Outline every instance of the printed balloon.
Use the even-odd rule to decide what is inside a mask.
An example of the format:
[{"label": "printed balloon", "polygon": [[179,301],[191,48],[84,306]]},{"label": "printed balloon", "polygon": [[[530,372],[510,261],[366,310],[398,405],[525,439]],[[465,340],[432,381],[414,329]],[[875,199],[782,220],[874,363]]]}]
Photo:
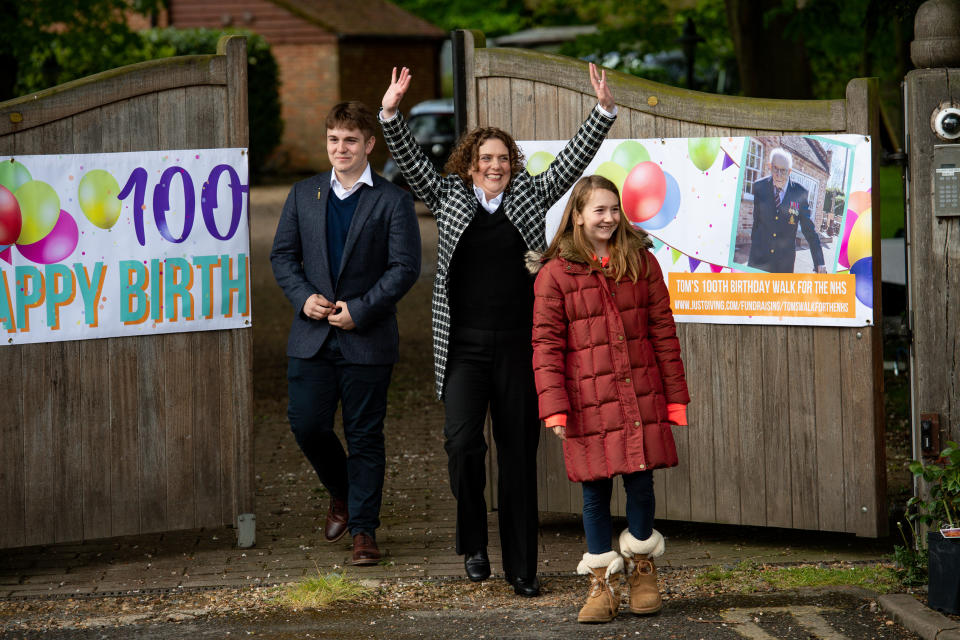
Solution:
[{"label": "printed balloon", "polygon": [[115,178],[107,171],[97,169],[87,172],[81,180],[78,187],[78,201],[83,212],[89,221],[98,227],[109,230],[116,222],[121,212],[121,201],[117,198],[121,188]]},{"label": "printed balloon", "polygon": [[640,223],[654,217],[660,211],[666,196],[666,181],[663,171],[655,162],[640,162],[629,173],[624,183],[622,191],[622,201],[624,214],[634,223]]},{"label": "printed balloon", "polygon": [[847,244],[847,256],[850,266],[864,258],[872,255],[872,209],[868,208],[858,217],[851,230]]},{"label": "printed balloon", "polygon": [[708,170],[713,164],[720,150],[720,138],[710,137],[708,138],[690,138],[688,141],[688,150],[690,158],[694,165],[702,171]]},{"label": "printed balloon", "polygon": [[11,191],[0,184],[0,252],[4,248],[16,242],[21,232],[22,222],[19,204]]},{"label": "printed balloon", "polygon": [[850,268],[850,263],[847,254],[847,247],[850,234],[858,216],[856,212],[848,209],[844,223],[844,228],[838,258],[839,265],[845,268]]},{"label": "printed balloon", "polygon": [[21,245],[32,244],[44,237],[52,230],[60,214],[60,200],[55,190],[48,184],[42,181],[32,180],[22,185],[14,194],[19,204],[22,218],[22,228],[17,243]]},{"label": "printed balloon", "polygon": [[860,214],[866,210],[872,208],[872,201],[870,192],[858,191],[850,194],[847,208],[854,211],[855,213]]},{"label": "printed balloon", "polygon": [[655,230],[660,229],[666,226],[676,218],[681,200],[681,195],[679,185],[673,176],[667,172],[663,172],[666,183],[666,192],[664,201],[658,213],[653,217],[646,221],[640,222],[638,226],[646,230]]},{"label": "printed balloon", "polygon": [[873,304],[872,257],[865,257],[856,261],[850,269],[850,273],[855,276],[855,294],[858,300],[866,306],[872,308]]},{"label": "printed balloon", "polygon": [[618,145],[614,150],[611,161],[622,167],[625,171],[629,171],[639,163],[650,161],[650,157],[648,152],[642,144],[633,140],[626,140]]},{"label": "printed balloon", "polygon": [[527,162],[526,169],[531,176],[535,176],[545,171],[554,160],[555,156],[545,151],[537,151],[531,155]]},{"label": "printed balloon", "polygon": [[611,161],[607,161],[597,167],[595,174],[606,178],[615,184],[618,190],[622,193],[624,183],[627,177],[627,170],[620,165]]},{"label": "printed balloon", "polygon": [[32,180],[31,174],[23,164],[12,159],[8,161],[0,162],[0,184],[11,192],[15,192],[22,185]]},{"label": "printed balloon", "polygon": [[60,262],[72,254],[77,247],[79,236],[78,227],[73,217],[65,211],[61,211],[58,219],[52,231],[36,243],[25,245],[18,245],[18,250],[24,257],[33,262],[41,264],[50,264]]}]

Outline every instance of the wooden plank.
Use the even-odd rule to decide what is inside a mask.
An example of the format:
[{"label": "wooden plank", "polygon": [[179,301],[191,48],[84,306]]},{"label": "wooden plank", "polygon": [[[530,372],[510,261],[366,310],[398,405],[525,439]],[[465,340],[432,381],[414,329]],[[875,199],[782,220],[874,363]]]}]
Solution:
[{"label": "wooden plank", "polygon": [[[105,464],[104,451],[110,449],[110,415],[112,386],[109,340],[84,340],[78,342],[80,363],[98,363],[85,367],[81,377],[78,419],[80,430],[80,446],[82,474],[83,530],[84,540],[111,536],[111,469],[109,464]],[[93,109],[73,116],[73,154],[93,153],[109,150],[111,135],[104,139],[100,109]]]},{"label": "wooden plank", "polygon": [[[713,474],[715,503],[714,521],[733,524],[741,524],[741,492],[751,490],[749,485],[743,485],[736,481],[736,474],[731,480],[731,471],[741,469],[743,465],[740,454],[740,415],[738,409],[739,399],[735,389],[729,383],[734,373],[740,371],[739,348],[721,348],[717,345],[737,345],[738,331],[735,325],[711,325],[707,345],[712,363],[712,373],[704,391],[712,398],[713,454],[713,468],[705,471]],[[693,371],[688,376],[699,377],[701,372]]]},{"label": "wooden plank", "polygon": [[138,407],[138,383],[140,363],[138,338],[129,337],[109,339],[110,372],[113,377],[110,398],[110,445],[108,451],[108,462],[111,472],[110,480],[111,496],[111,534],[115,536],[140,533],[140,493]]},{"label": "wooden plank", "polygon": [[55,387],[63,380],[58,366],[52,366],[50,352],[58,343],[45,344],[29,344],[21,346],[23,360],[22,377],[23,388],[41,399],[26,400],[23,405],[25,488],[25,543],[29,545],[47,543],[56,540],[57,470],[51,462],[51,452],[57,452],[60,445],[58,432],[53,423],[53,404],[57,401],[51,399],[50,387]]},{"label": "wooden plank", "polygon": [[512,124],[511,133],[516,140],[530,140],[535,138],[536,132],[536,122],[538,115],[538,111],[535,106],[534,82],[525,80],[511,80],[509,94],[511,102]]},{"label": "wooden plank", "polygon": [[[108,104],[117,103],[168,89],[195,85],[226,84],[226,57],[211,55],[199,55],[153,60],[114,69],[83,78],[32,94],[0,103],[0,136],[20,132],[58,120],[67,118]],[[12,113],[20,114],[20,121],[15,123],[9,118]]]},{"label": "wooden plank", "polygon": [[761,424],[765,429],[764,450],[766,505],[766,526],[791,527],[793,523],[792,508],[792,477],[788,470],[794,448],[790,440],[789,411],[789,395],[792,383],[788,361],[784,354],[788,341],[788,328],[780,326],[765,326],[761,335],[762,350],[762,415]]},{"label": "wooden plank", "polygon": [[164,378],[165,369],[173,367],[174,363],[165,360],[163,336],[149,335],[136,338],[139,364],[137,371],[138,402],[137,407],[140,503],[140,532],[161,531],[167,529],[167,462],[165,425],[166,421],[166,405],[170,397],[165,386],[159,384]]},{"label": "wooden plank", "polygon": [[487,90],[486,99],[488,112],[487,117],[488,126],[498,127],[508,132],[513,132],[513,118],[511,94],[511,79],[504,77],[492,77],[487,79]]},{"label": "wooden plank", "polygon": [[585,118],[585,114],[582,113],[581,95],[576,92],[562,89],[558,91],[558,139],[568,139],[573,137]]},{"label": "wooden plank", "polygon": [[[247,74],[247,55],[246,38],[242,36],[226,36],[219,40],[217,54],[226,56],[225,73],[227,82],[226,99],[226,114],[220,109],[214,109],[209,112],[210,115],[217,115],[223,118],[226,129],[226,137],[215,136],[223,147],[249,147],[249,128]],[[207,93],[220,95],[220,91],[207,89]],[[194,117],[201,115],[194,113]]]},{"label": "wooden plank", "polygon": [[739,325],[737,329],[736,347],[738,360],[736,393],[739,419],[739,446],[740,464],[733,475],[737,484],[741,488],[740,501],[741,524],[763,526],[767,525],[767,501],[771,499],[767,492],[767,473],[781,473],[781,468],[777,465],[768,463],[766,452],[769,429],[764,412],[764,403],[763,335],[770,327],[751,325]]},{"label": "wooden plank", "polygon": [[876,530],[875,515],[872,508],[874,481],[870,468],[872,464],[871,455],[875,445],[873,431],[872,388],[870,393],[865,392],[862,381],[870,367],[870,351],[864,339],[866,328],[840,329],[840,348],[843,419],[845,510],[847,515],[846,530],[861,535],[870,535],[870,531]]},{"label": "wooden plank", "polygon": [[552,140],[559,139],[558,100],[557,87],[541,82],[535,82],[534,89],[535,104],[534,108],[536,113],[534,139],[539,140]]},{"label": "wooden plank", "polygon": [[[198,332],[170,334],[163,336],[163,350],[167,364],[156,372],[162,376],[166,402],[165,417],[165,440],[164,444],[167,460],[165,481],[167,524],[169,529],[183,529],[198,526],[196,520],[196,497],[194,453],[194,432],[207,426],[199,423],[195,414],[197,403],[194,385],[189,380],[200,373],[196,356]],[[190,377],[185,379],[184,372],[190,372]]]},{"label": "wooden plank", "polygon": [[[3,515],[0,525],[0,548],[18,547],[26,545],[26,502],[25,483],[26,479],[24,405],[24,388],[22,357],[22,346],[0,346],[0,371],[4,372],[4,392],[9,399],[0,415],[0,501],[0,511]],[[0,333],[0,338],[6,342],[9,334],[5,330]]]},{"label": "wooden plank", "polygon": [[819,529],[827,531],[845,531],[846,510],[844,480],[844,452],[841,391],[842,385],[840,356],[839,329],[823,327],[814,329],[813,366],[816,400],[816,483]]},{"label": "wooden plank", "polygon": [[477,88],[477,113],[476,117],[477,121],[477,127],[485,127],[490,126],[489,122],[488,91],[488,81],[485,77],[476,80]]},{"label": "wooden plank", "polygon": [[[697,374],[688,377],[687,382],[691,397],[690,409],[693,417],[687,430],[690,480],[691,520],[710,522],[716,521],[716,489],[714,480],[715,456],[715,439],[721,434],[712,411],[718,399],[708,391],[712,380],[720,375],[713,367],[712,351],[716,349],[715,343],[711,345],[714,333],[710,324],[687,324],[688,358],[691,362],[691,370]],[[706,135],[705,125],[688,122],[680,122],[678,132],[681,137],[702,137]]]},{"label": "wooden plank", "polygon": [[77,418],[79,412],[85,371],[80,360],[79,341],[48,343],[47,356],[50,360],[50,368],[58,371],[56,381],[49,389],[47,400],[50,405],[51,423],[57,438],[57,449],[51,452],[56,461],[53,466],[47,466],[46,470],[55,474],[56,488],[56,500],[53,507],[56,512],[56,542],[78,541],[84,538],[83,489],[84,466],[81,447],[76,445],[82,441],[82,430]]},{"label": "wooden plank", "polygon": [[790,456],[782,461],[788,462],[791,476],[790,488],[792,496],[792,527],[800,529],[819,529],[818,486],[818,455],[816,433],[816,391],[815,384],[813,327],[789,327],[786,357],[790,373],[784,395],[788,397],[789,411],[787,417],[789,429]]},{"label": "wooden plank", "polygon": [[[883,374],[882,333],[877,327],[882,327],[880,224],[872,226],[872,255],[873,313],[872,324],[861,331],[862,344],[854,348],[863,351],[856,359],[863,367],[860,374],[861,383],[857,390],[864,396],[863,401],[868,405],[865,415],[869,421],[862,424],[859,441],[865,445],[862,455],[855,460],[861,485],[861,497],[867,510],[860,509],[861,518],[855,530],[857,535],[873,537],[886,534],[888,527],[886,500],[885,415],[883,399]],[[880,135],[879,96],[879,80],[875,78],[853,79],[847,86],[847,111],[849,132],[871,136],[871,184],[879,185]],[[872,191],[873,220],[880,221],[881,213],[879,188]],[[955,353],[960,354],[960,347],[954,344]],[[956,257],[960,258],[960,250],[953,249]],[[960,74],[954,74],[955,80],[960,80]],[[944,352],[936,357],[943,358]]]},{"label": "wooden plank", "polygon": [[[235,431],[233,479],[233,511],[229,521],[235,523],[238,513],[254,513],[255,479],[253,436],[253,334],[251,329],[238,329],[226,332],[233,345],[233,359],[230,370],[231,374],[230,386],[222,392],[222,396],[228,399],[233,405],[233,421],[229,426]],[[231,512],[224,510],[225,519]]]},{"label": "wooden plank", "polygon": [[194,476],[196,496],[196,507],[195,520],[198,526],[219,526],[223,521],[221,510],[221,453],[219,441],[220,405],[219,376],[216,369],[221,361],[219,337],[216,332],[197,332],[194,345],[198,370],[203,373],[194,377],[195,409],[195,419],[198,426],[195,430],[193,439],[194,455]]},{"label": "wooden plank", "polygon": [[[716,126],[736,127],[747,121],[761,129],[809,132],[840,131],[846,127],[846,103],[842,100],[775,100],[706,94],[661,84],[607,69],[607,81],[619,105],[667,118]],[[544,53],[519,49],[492,48],[478,51],[476,56],[478,76],[505,77],[535,81],[548,78],[560,88],[593,95],[586,62]]]}]

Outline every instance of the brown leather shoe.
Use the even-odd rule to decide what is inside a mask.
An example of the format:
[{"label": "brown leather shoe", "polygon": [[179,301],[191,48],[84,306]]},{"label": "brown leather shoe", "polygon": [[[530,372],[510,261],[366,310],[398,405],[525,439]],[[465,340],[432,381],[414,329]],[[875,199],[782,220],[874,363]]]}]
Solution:
[{"label": "brown leather shoe", "polygon": [[328,542],[335,542],[341,539],[347,530],[348,512],[346,501],[340,500],[335,498],[331,498],[325,524],[324,535]]},{"label": "brown leather shoe", "polygon": [[359,533],[353,536],[353,546],[352,565],[370,565],[377,564],[381,558],[381,554],[374,539],[365,533]]}]

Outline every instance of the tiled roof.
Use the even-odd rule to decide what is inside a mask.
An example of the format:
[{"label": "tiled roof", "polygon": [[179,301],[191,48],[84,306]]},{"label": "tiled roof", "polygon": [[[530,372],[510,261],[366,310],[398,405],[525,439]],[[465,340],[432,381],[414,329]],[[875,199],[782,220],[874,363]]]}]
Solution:
[{"label": "tiled roof", "polygon": [[445,31],[385,0],[269,0],[274,4],[285,9],[318,26],[337,35],[354,36],[388,35],[395,36],[413,36],[425,38],[443,38],[447,36]]}]

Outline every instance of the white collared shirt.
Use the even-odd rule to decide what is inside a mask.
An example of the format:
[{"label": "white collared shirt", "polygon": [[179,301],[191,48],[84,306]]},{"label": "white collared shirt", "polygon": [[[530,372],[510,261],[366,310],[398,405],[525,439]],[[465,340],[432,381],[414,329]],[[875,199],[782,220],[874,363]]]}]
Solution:
[{"label": "white collared shirt", "polygon": [[481,206],[491,214],[496,212],[502,201],[505,192],[502,192],[496,196],[489,200],[488,201],[483,190],[475,185],[473,185],[474,192]]},{"label": "white collared shirt", "polygon": [[361,185],[365,184],[372,187],[373,185],[371,168],[368,162],[364,171],[360,178],[348,189],[345,189],[337,178],[335,169],[331,171],[331,191],[341,200],[347,198],[359,189]]}]

